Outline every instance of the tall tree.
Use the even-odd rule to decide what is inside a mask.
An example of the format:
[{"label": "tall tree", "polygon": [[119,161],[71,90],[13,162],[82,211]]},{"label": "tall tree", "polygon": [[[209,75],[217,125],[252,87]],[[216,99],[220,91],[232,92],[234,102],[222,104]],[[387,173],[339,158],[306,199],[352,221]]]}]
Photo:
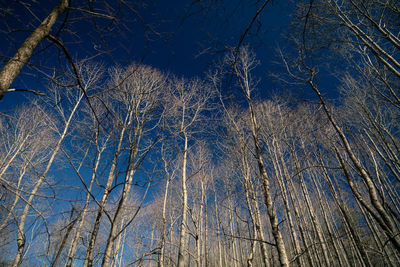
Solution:
[{"label": "tall tree", "polygon": [[254,156],[258,166],[260,176],[262,180],[262,187],[264,195],[264,202],[267,207],[269,218],[271,224],[272,230],[278,253],[281,266],[289,266],[289,261],[282,233],[279,227],[278,218],[274,204],[270,186],[270,178],[267,173],[262,153],[261,141],[259,134],[260,126],[258,121],[255,107],[253,102],[251,93],[254,89],[255,83],[251,76],[251,71],[256,67],[258,63],[253,53],[246,48],[243,48],[238,51],[233,52],[225,58],[227,65],[232,67],[242,93],[248,105],[248,109],[251,131],[251,135],[253,140],[254,152]]},{"label": "tall tree", "polygon": [[188,205],[187,178],[188,177],[187,162],[189,150],[196,137],[196,133],[200,132],[200,123],[203,122],[204,114],[209,108],[209,102],[212,96],[210,88],[207,84],[199,79],[188,80],[175,78],[170,85],[167,100],[169,104],[167,107],[170,111],[169,117],[166,122],[170,124],[170,128],[175,137],[180,153],[182,153],[181,178],[182,200],[182,216],[180,224],[180,234],[178,258],[177,266],[183,267],[188,264],[187,255],[187,235],[188,219],[187,221]]}]

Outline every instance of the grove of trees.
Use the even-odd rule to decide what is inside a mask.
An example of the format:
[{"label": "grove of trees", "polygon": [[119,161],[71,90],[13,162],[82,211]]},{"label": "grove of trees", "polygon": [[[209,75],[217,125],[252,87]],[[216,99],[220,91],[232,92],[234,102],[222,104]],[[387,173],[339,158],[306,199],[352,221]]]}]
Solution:
[{"label": "grove of trees", "polygon": [[[3,62],[0,77],[0,96],[13,93],[10,86],[39,44],[48,37],[68,59],[59,62],[61,69],[48,78],[43,95],[36,95],[25,89],[28,100],[0,114],[0,266],[221,266],[400,266],[400,2],[393,0],[312,0],[295,2],[290,29],[284,39],[287,45],[277,47],[275,56],[280,65],[267,75],[260,76],[264,64],[246,38],[260,15],[272,4],[267,1],[255,1],[257,8],[240,40],[213,57],[214,62],[206,74],[199,73],[196,77],[186,77],[137,62],[128,65],[102,64],[94,58],[73,59],[62,41],[49,33],[53,24],[41,22],[49,26],[22,61],[21,55],[28,39],[16,54]],[[61,16],[70,9],[95,17],[101,16],[98,9],[71,9],[71,2],[62,0],[49,16]],[[262,80],[276,80],[279,87],[276,93],[267,95]],[[225,1],[205,1],[203,11],[224,6]],[[123,0],[119,6],[135,8]]]}]

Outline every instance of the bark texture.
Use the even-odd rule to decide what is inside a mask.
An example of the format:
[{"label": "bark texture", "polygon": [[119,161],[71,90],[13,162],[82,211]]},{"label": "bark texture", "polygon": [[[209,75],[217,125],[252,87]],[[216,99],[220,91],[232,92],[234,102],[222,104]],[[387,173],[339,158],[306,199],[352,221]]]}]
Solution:
[{"label": "bark texture", "polygon": [[38,45],[45,37],[49,35],[51,29],[59,17],[66,11],[69,6],[69,0],[61,0],[59,3],[43,21],[24,42],[14,55],[8,62],[0,73],[0,101],[8,90],[14,80],[18,75],[23,66],[27,63],[33,52]]}]

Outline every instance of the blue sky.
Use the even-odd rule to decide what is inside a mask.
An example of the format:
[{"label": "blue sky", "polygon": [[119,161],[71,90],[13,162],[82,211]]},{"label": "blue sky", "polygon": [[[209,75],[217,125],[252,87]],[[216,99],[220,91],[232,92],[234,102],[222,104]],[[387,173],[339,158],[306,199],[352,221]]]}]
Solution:
[{"label": "blue sky", "polygon": [[[213,62],[222,56],[226,48],[236,46],[239,40],[258,8],[262,5],[263,1],[254,3],[239,0],[235,1],[217,1],[207,8],[202,9],[203,1],[193,1],[194,5],[189,5],[190,1],[179,0],[173,1],[159,1],[144,1],[144,6],[133,6],[140,15],[140,19],[131,11],[125,8],[119,17],[121,24],[111,27],[109,32],[105,31],[103,36],[112,55],[102,54],[94,59],[109,67],[117,64],[126,65],[132,62],[142,62],[175,75],[187,77],[202,76],[212,66]],[[289,2],[278,2],[270,1],[244,40],[244,44],[251,43],[251,47],[256,53],[262,64],[257,70],[256,75],[262,78],[261,86],[264,92],[276,90],[276,85],[268,75],[280,69],[271,61],[278,60],[275,50],[278,46],[285,47],[284,35],[286,35],[290,19],[291,7]],[[28,9],[12,2],[11,6],[12,14],[20,19],[9,23],[15,31],[11,33],[0,32],[6,41],[0,45],[0,54],[4,56],[3,63],[7,56],[12,56],[18,46],[35,26],[39,24],[39,19],[43,19],[54,6],[54,1],[38,1],[41,3],[32,3]],[[105,47],[96,33],[91,19],[84,19],[72,20],[80,14],[72,10],[69,19],[75,23],[67,29],[71,31],[60,35],[75,60],[91,57],[95,55]],[[42,74],[26,66],[12,86],[18,88],[26,88],[44,91],[48,83]],[[45,65],[40,69],[51,74],[51,68],[57,68],[61,65],[67,65],[65,61],[59,62],[59,57],[64,58],[57,48],[49,48],[32,59],[32,63]],[[10,109],[23,102],[26,97],[30,98],[37,97],[27,93],[18,93],[6,94],[1,102],[0,109],[4,111]],[[102,27],[110,24],[110,20],[104,19],[97,19],[97,26]],[[50,43],[45,39],[36,52]],[[151,29],[161,35],[154,35],[146,24],[151,25]],[[61,20],[54,29],[60,26]],[[25,27],[24,31],[20,31],[21,27]]]}]

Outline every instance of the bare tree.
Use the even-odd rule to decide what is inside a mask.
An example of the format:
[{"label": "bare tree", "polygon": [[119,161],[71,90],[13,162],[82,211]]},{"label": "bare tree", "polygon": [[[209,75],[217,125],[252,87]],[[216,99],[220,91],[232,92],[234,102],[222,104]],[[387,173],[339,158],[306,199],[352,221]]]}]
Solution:
[{"label": "bare tree", "polygon": [[227,65],[233,67],[234,75],[237,77],[240,89],[247,102],[250,121],[251,133],[253,141],[255,159],[257,162],[259,170],[259,174],[262,180],[262,185],[264,196],[264,202],[267,207],[273,234],[278,252],[280,264],[283,266],[288,266],[289,262],[286,250],[281,231],[279,228],[278,218],[275,209],[270,187],[270,178],[267,173],[262,153],[259,134],[260,126],[257,120],[257,116],[251,93],[254,89],[255,83],[251,76],[251,72],[258,64],[253,54],[247,48],[243,48],[238,51],[238,54],[232,53],[227,56],[225,60]]},{"label": "bare tree", "polygon": [[168,121],[171,131],[175,135],[178,148],[182,156],[181,177],[182,199],[182,216],[180,226],[180,236],[178,258],[178,266],[182,267],[187,265],[187,231],[188,223],[187,219],[188,207],[187,178],[187,160],[190,147],[200,129],[199,123],[202,122],[204,113],[208,109],[210,99],[212,95],[210,88],[206,83],[198,79],[188,81],[176,78],[172,82],[170,86],[168,102],[168,108],[170,112]]},{"label": "bare tree", "polygon": [[[69,95],[69,99],[72,103],[72,109],[64,108],[58,101],[61,96],[59,91],[55,87],[54,94],[57,112],[61,119],[63,124],[60,128],[56,127],[58,123],[49,119],[48,120],[50,127],[57,131],[58,139],[46,165],[46,166],[35,182],[34,186],[30,192],[29,198],[26,200],[26,204],[19,220],[18,228],[17,243],[18,249],[12,266],[18,266],[21,262],[25,246],[25,225],[27,217],[33,201],[37,193],[45,179],[55,159],[61,148],[62,144],[68,133],[74,117],[76,114],[83,98],[84,92],[80,91],[79,93]],[[90,69],[87,64],[80,64],[79,72],[84,73],[88,79],[86,81],[84,90],[90,90],[93,85],[97,82],[97,79],[92,79],[92,77],[97,75],[97,72],[88,72]],[[47,116],[51,115],[44,112],[42,113]]]},{"label": "bare tree", "polygon": [[[102,264],[102,266],[108,266],[111,256],[112,247],[115,240],[122,231],[118,231],[117,225],[119,224],[125,204],[129,196],[133,181],[134,175],[159,138],[161,129],[158,127],[163,117],[162,113],[164,109],[160,106],[161,102],[161,93],[166,85],[165,77],[158,71],[149,67],[134,65],[127,71],[131,73],[130,78],[125,80],[121,88],[120,97],[129,117],[126,125],[127,129],[128,161],[125,173],[122,192],[114,217],[111,222],[111,227]],[[135,216],[132,216],[125,225],[124,228],[131,223]],[[125,75],[115,77],[116,81],[123,79]]]}]

